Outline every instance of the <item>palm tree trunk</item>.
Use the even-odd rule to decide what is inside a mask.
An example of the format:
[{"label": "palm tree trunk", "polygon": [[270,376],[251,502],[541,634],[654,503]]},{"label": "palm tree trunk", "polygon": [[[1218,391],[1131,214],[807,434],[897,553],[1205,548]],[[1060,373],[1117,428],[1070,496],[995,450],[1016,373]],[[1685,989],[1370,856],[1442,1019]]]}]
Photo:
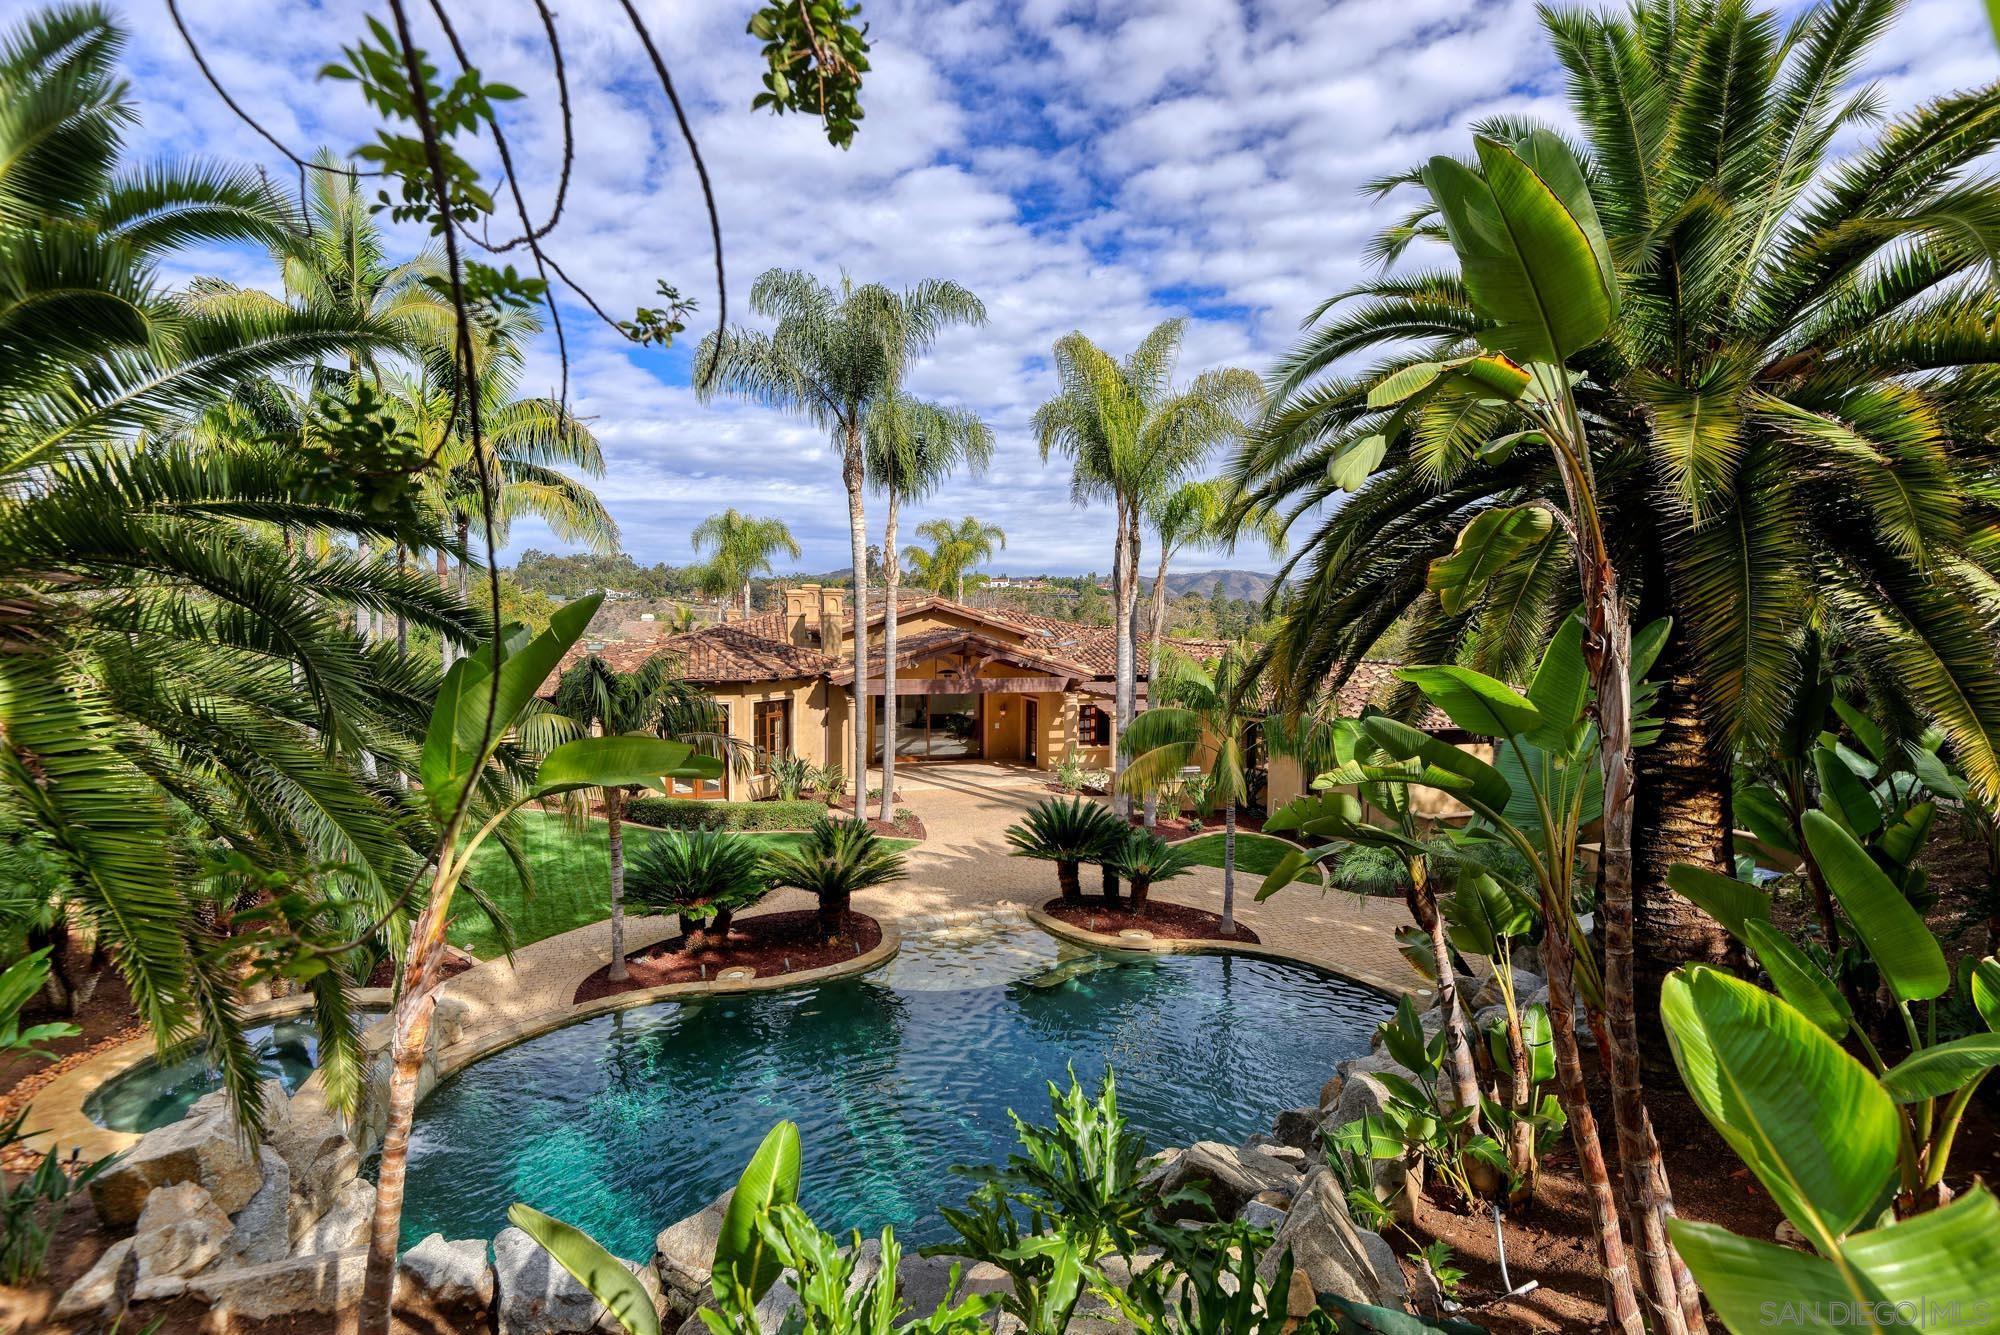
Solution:
[{"label": "palm tree trunk", "polygon": [[[451,586],[448,554],[441,546],[435,553],[434,563],[437,582],[441,591],[449,591]],[[452,646],[448,637],[440,634],[440,669],[448,669],[452,662]]]},{"label": "palm tree trunk", "polygon": [[1224,821],[1224,867],[1223,904],[1221,930],[1224,937],[1233,936],[1235,931],[1234,902],[1234,865],[1236,841],[1236,803],[1233,798],[1225,802]]},{"label": "palm tree trunk", "polygon": [[744,619],[748,620],[752,614],[752,590],[751,581],[746,578],[741,589],[741,611]]},{"label": "palm tree trunk", "polygon": [[622,828],[623,792],[615,788],[606,788],[604,794],[610,876],[610,911],[611,957],[608,973],[609,981],[623,981],[627,976],[625,958],[622,901],[625,873]]},{"label": "palm tree trunk", "polygon": [[1114,594],[1115,686],[1114,691],[1114,746],[1112,755],[1113,809],[1122,818],[1130,818],[1131,799],[1118,781],[1125,767],[1123,752],[1124,735],[1131,722],[1135,692],[1135,669],[1130,620],[1135,610],[1135,572],[1133,568],[1134,550],[1127,533],[1131,523],[1129,502],[1121,497],[1117,506],[1113,580]]},{"label": "palm tree trunk", "polygon": [[1072,859],[1057,859],[1056,864],[1060,895],[1063,900],[1071,902],[1079,901],[1082,896],[1080,884],[1080,863]]},{"label": "palm tree trunk", "polygon": [[1629,621],[1614,568],[1605,554],[1582,557],[1587,624],[1584,642],[1595,691],[1604,784],[1600,862],[1604,929],[1604,990],[1612,1111],[1627,1205],[1630,1209],[1641,1284],[1650,1302],[1656,1330],[1672,1335],[1705,1330],[1698,1305],[1684,1294],[1681,1276],[1686,1274],[1665,1228],[1673,1210],[1669,1184],[1644,1101],[1634,989],[1634,916],[1632,830],[1636,778],[1632,764]]},{"label": "palm tree trunk", "polygon": [[[1148,680],[1149,706],[1157,702],[1158,681],[1160,672],[1166,597],[1165,581],[1172,548],[1162,537],[1160,555],[1151,596],[1151,618]],[[1145,796],[1144,813],[1144,826],[1149,829],[1156,826],[1158,811],[1158,793],[1150,790]]]},{"label": "palm tree trunk", "polygon": [[864,817],[867,791],[868,748],[867,687],[867,549],[863,497],[864,459],[858,422],[851,421],[845,425],[846,437],[843,459],[843,480],[847,491],[850,525],[851,557],[854,575],[854,596],[852,610],[852,663],[854,672],[851,695],[851,715],[854,798],[853,809],[857,817]]},{"label": "palm tree trunk", "polygon": [[1638,780],[1633,836],[1637,1005],[1649,1038],[1658,1033],[1658,994],[1667,972],[1684,963],[1723,964],[1730,953],[1728,935],[1721,926],[1669,887],[1666,874],[1673,865],[1686,863],[1725,875],[1732,874],[1732,812],[1728,764],[1717,752],[1698,704],[1696,685],[1681,634],[1671,635],[1660,669],[1662,684],[1655,712],[1663,725],[1658,739],[1635,755]]},{"label": "palm tree trunk", "polygon": [[1107,863],[1100,864],[1102,898],[1108,903],[1115,905],[1119,900],[1120,877],[1112,866]]},{"label": "palm tree trunk", "polygon": [[897,553],[899,494],[893,487],[888,491],[883,550],[885,586],[884,620],[883,723],[881,733],[882,757],[882,790],[879,817],[884,822],[891,821],[894,798],[894,770],[897,739],[896,659],[898,635],[899,558]]}]

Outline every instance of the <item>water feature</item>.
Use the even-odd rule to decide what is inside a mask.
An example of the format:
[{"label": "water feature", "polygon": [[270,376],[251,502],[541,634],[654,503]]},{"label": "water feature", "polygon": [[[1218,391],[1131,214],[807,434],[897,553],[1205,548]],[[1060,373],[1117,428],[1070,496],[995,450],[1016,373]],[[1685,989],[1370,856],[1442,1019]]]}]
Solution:
[{"label": "water feature", "polygon": [[[140,1133],[180,1120],[196,1100],[221,1086],[220,1074],[197,1052],[165,1063],[150,1058],[103,1083],[84,1100],[84,1113],[97,1125],[113,1130]],[[310,1017],[298,1014],[246,1029],[246,1036],[257,1055],[263,1078],[278,1078],[288,1092],[296,1091],[317,1066],[317,1035]],[[362,1011],[357,1022],[364,1028],[376,1017],[376,1012]]]},{"label": "water feature", "polygon": [[900,956],[879,972],[804,989],[716,997],[614,1013],[551,1032],[489,1057],[445,1082],[419,1107],[411,1146],[403,1243],[438,1230],[448,1238],[490,1237],[505,1226],[508,1205],[522,1200],[589,1230],[622,1256],[647,1257],[658,1229],[696,1210],[732,1184],[758,1138],[781,1117],[800,1123],[805,1157],[803,1202],[827,1228],[874,1231],[887,1222],[912,1246],[949,1236],[935,1208],[960,1201],[969,1188],[947,1165],[1001,1161],[1014,1141],[1007,1110],[1047,1121],[1046,1083],[1071,1066],[1093,1086],[1108,1061],[1117,1071],[1123,1110],[1154,1147],[1212,1137],[1234,1141],[1268,1126],[1277,1109],[1312,1102],[1337,1061],[1365,1052],[1372,1029],[1394,1009],[1380,993],[1306,966],[1231,955],[1105,955],[1075,949],[1021,924],[906,934]]}]

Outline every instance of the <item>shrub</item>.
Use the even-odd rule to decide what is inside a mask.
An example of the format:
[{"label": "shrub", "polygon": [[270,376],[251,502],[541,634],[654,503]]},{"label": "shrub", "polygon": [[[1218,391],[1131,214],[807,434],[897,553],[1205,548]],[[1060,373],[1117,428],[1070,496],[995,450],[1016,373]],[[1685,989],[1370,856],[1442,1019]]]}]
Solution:
[{"label": "shrub", "polygon": [[830,804],[844,792],[846,785],[844,766],[836,762],[818,767],[810,784],[821,802]]},{"label": "shrub", "polygon": [[810,829],[824,815],[825,807],[817,801],[728,802],[650,797],[629,800],[625,808],[625,818],[632,823],[666,829],[753,831],[793,831]]},{"label": "shrub", "polygon": [[762,849],[756,844],[722,832],[669,830],[638,852],[627,872],[625,895],[636,913],[676,913],[690,946],[725,941],[735,911],[753,906],[769,893],[770,885]]},{"label": "shrub", "polygon": [[773,885],[804,890],[817,898],[822,932],[829,939],[837,935],[842,917],[849,909],[852,893],[905,878],[905,860],[901,852],[891,847],[866,821],[821,819],[797,849],[770,853],[767,864]]},{"label": "shrub", "polygon": [[1029,810],[1022,822],[1009,827],[1005,834],[1016,855],[1056,862],[1062,897],[1071,901],[1081,897],[1078,867],[1084,861],[1096,861],[1124,835],[1127,825],[1103,806],[1080,798],[1044,800]]},{"label": "shrub", "polygon": [[1146,902],[1151,884],[1184,875],[1196,865],[1193,855],[1185,847],[1173,844],[1151,831],[1134,830],[1121,845],[1105,856],[1103,864],[1107,871],[1128,881],[1131,904],[1138,905]]},{"label": "shrub", "polygon": [[768,758],[767,767],[778,800],[785,802],[796,802],[818,774],[817,767],[793,753],[785,752]]}]

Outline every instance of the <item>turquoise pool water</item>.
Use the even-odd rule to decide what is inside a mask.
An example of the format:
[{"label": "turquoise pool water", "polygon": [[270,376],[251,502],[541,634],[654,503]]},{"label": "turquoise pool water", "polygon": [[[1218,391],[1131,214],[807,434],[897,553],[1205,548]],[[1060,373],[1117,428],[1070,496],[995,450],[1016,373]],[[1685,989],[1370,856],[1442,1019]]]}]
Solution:
[{"label": "turquoise pool water", "polygon": [[[140,1133],[180,1120],[197,1099],[221,1086],[220,1074],[197,1053],[168,1063],[149,1059],[104,1083],[85,1100],[84,1112],[94,1123],[112,1130]],[[282,1019],[246,1030],[264,1078],[278,1078],[288,1092],[297,1090],[317,1065],[317,1035],[310,1019],[302,1016]],[[362,1011],[362,1025],[372,1022],[376,1012]]]},{"label": "turquoise pool water", "polygon": [[1025,925],[908,935],[897,959],[877,973],[807,989],[711,998],[615,1013],[549,1033],[490,1057],[440,1085],[418,1110],[411,1146],[403,1245],[438,1230],[448,1238],[490,1237],[505,1227],[508,1205],[521,1200],[587,1229],[623,1257],[649,1256],[657,1230],[701,1207],[730,1185],[769,1124],[786,1117],[800,1124],[805,1158],[802,1200],[825,1228],[875,1230],[888,1223],[911,1245],[949,1237],[935,1207],[960,1201],[969,1187],[948,1165],[1002,1161],[1014,1142],[1007,1109],[1046,1122],[1045,1081],[1062,1078],[1068,1063],[1093,1084],[1109,1061],[1117,1069],[1122,1108],[1155,1147],[1209,1137],[1235,1140],[1268,1126],[1277,1109],[1312,1102],[1337,1060],[1365,1053],[1370,1033],[1394,1008],[1380,993],[1307,967],[1224,955],[1110,956],[1074,950]]}]

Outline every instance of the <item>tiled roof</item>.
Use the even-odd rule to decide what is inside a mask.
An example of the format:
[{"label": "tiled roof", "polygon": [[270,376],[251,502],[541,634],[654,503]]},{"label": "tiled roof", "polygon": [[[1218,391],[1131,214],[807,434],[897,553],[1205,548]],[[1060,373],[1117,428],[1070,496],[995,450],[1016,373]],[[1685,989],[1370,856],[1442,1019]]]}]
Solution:
[{"label": "tiled roof", "polygon": [[[1075,664],[1039,653],[976,631],[952,628],[941,628],[907,636],[898,634],[897,659],[899,669],[933,653],[950,649],[967,648],[988,653],[1018,666],[1030,667],[1045,673],[1073,679],[1083,675]],[[869,671],[871,678],[879,677],[886,659],[880,641],[874,643],[870,657]],[[843,665],[829,672],[830,680],[839,683],[851,682],[853,675],[851,663],[843,659]]]}]

